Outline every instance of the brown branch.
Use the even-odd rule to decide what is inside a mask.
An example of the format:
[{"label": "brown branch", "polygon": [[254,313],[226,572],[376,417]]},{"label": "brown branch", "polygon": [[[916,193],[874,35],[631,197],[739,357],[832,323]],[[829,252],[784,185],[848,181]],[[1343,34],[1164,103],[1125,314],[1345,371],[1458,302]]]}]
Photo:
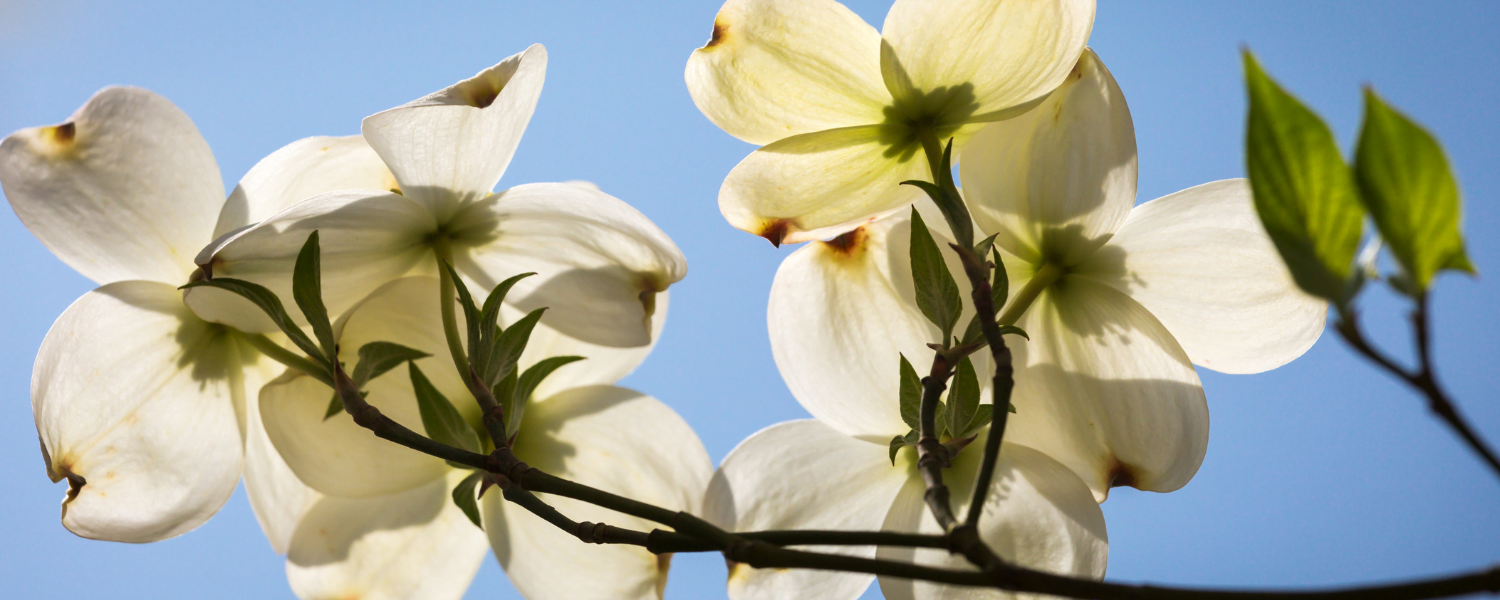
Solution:
[{"label": "brown branch", "polygon": [[952,511],[949,490],[943,482],[942,470],[950,465],[950,458],[947,449],[939,442],[936,421],[936,410],[941,396],[952,373],[952,367],[943,351],[939,350],[935,354],[929,375],[923,379],[923,393],[920,406],[919,437],[917,444],[918,459],[917,466],[926,487],[924,497],[929,508],[944,531],[948,531],[958,523]]}]

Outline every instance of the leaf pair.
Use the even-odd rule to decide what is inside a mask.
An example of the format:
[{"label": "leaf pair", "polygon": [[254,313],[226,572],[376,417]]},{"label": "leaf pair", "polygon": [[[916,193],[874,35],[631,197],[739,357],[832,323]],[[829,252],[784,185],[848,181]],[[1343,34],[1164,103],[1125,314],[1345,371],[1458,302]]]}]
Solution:
[{"label": "leaf pair", "polygon": [[1247,50],[1244,59],[1250,105],[1246,137],[1247,170],[1260,219],[1300,288],[1343,307],[1355,296],[1363,279],[1353,265],[1362,233],[1362,220],[1367,211],[1404,272],[1412,295],[1423,294],[1438,271],[1446,269],[1475,272],[1466,257],[1460,232],[1460,209],[1457,185],[1440,146],[1430,134],[1385,103],[1371,90],[1366,88],[1364,121],[1352,169],[1346,164],[1326,123],[1268,77]]},{"label": "leaf pair", "polygon": [[[993,405],[980,403],[980,385],[976,371],[970,359],[966,357],[959,362],[945,402],[940,400],[936,408],[936,418],[937,436],[941,439],[960,439],[974,436],[992,421]],[[900,412],[903,420],[912,430],[905,435],[894,437],[890,443],[890,456],[893,463],[900,448],[907,446],[915,446],[919,437],[921,399],[923,392],[922,380],[908,360],[902,355],[900,365],[901,377],[899,391]],[[1008,411],[1016,412],[1012,404]]]}]

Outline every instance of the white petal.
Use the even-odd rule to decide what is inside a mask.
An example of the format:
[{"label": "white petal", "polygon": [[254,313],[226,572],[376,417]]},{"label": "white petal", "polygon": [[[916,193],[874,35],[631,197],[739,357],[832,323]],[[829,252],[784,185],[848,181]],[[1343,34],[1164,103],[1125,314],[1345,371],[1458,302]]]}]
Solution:
[{"label": "white petal", "polygon": [[[289,373],[263,388],[260,400],[263,420],[267,433],[282,457],[301,480],[320,493],[344,497],[370,497],[413,489],[442,476],[448,468],[442,461],[380,438],[355,423],[346,411],[324,421],[333,390],[309,377]],[[439,314],[439,287],[436,279],[415,277],[397,280],[376,291],[338,323],[341,361],[351,369],[358,363],[358,349],[372,341],[389,341],[432,354],[416,362],[426,376],[459,410],[478,420],[478,408],[450,363]],[[367,400],[385,415],[416,432],[424,431],[407,368],[403,366],[376,378],[367,385]]]},{"label": "white petal", "polygon": [[291,543],[286,566],[290,586],[299,598],[314,600],[329,598],[358,598],[364,600],[437,600],[462,598],[486,554],[484,533],[473,525],[451,499],[450,490],[468,473],[455,470],[448,476],[407,492],[365,499],[323,498],[311,509],[299,525]]},{"label": "white petal", "polygon": [[[726,458],[710,484],[704,503],[704,518],[731,531],[818,529],[874,531],[880,529],[897,494],[911,474],[911,452],[903,452],[893,467],[886,445],[852,438],[814,419],[780,423],[761,430],[738,445]],[[812,597],[825,599],[856,598],[870,585],[873,576],[812,570],[754,569],[742,563],[730,566],[729,595],[736,600]],[[871,546],[813,547],[809,549],[872,558],[876,550]]]},{"label": "white petal", "polygon": [[998,233],[997,244],[1032,263],[1049,260],[1071,266],[1089,255],[1122,225],[1134,203],[1138,171],[1135,136],[1129,111],[1119,87],[1092,50],[1086,50],[1067,80],[1036,108],[1018,117],[988,125],[967,144],[960,169],[964,192],[977,226],[988,234]]},{"label": "white petal", "polygon": [[[778,270],[772,287],[767,316],[773,355],[781,375],[796,398],[814,417],[845,434],[883,441],[908,430],[899,413],[900,356],[904,356],[922,376],[930,366],[934,352],[925,345],[940,342],[943,334],[926,320],[916,305],[909,258],[910,221],[905,217],[894,217],[871,224],[829,243],[814,242],[790,255]],[[983,374],[990,370],[986,352],[973,355]],[[962,272],[954,257],[949,266],[962,283]],[[960,329],[968,323],[966,314],[958,320]],[[960,284],[961,295],[968,296],[967,285]]]},{"label": "white petal", "polygon": [[882,71],[888,88],[913,116],[938,116],[941,122],[994,119],[995,113],[1023,105],[1047,94],[1062,82],[1086,45],[1095,13],[1095,0],[1038,0],[1019,2],[999,0],[896,0],[883,25]]},{"label": "white petal", "polygon": [[1185,486],[1202,462],[1208,441],[1209,421],[1204,391],[1190,362],[1170,333],[1143,307],[1115,289],[1084,277],[1066,276],[1040,296],[1017,325],[1029,333],[1030,341],[1014,336],[1006,338],[1014,354],[1016,388],[1012,400],[1018,412],[1010,417],[1005,438],[1041,451],[1075,470],[1102,503],[1111,486],[1124,485],[1162,493]]},{"label": "white petal", "polygon": [[879,72],[880,35],[857,15],[834,0],[728,0],[716,16],[711,40],[691,55],[686,70],[687,85],[696,105],[710,120],[730,134],[749,142],[762,145],[793,135],[848,126],[876,124],[885,121],[882,109],[892,103]]},{"label": "white petal", "polygon": [[1153,313],[1174,336],[1195,364],[1228,373],[1255,373],[1275,368],[1296,358],[1313,345],[1324,328],[1328,304],[1299,290],[1261,224],[1243,178],[1203,184],[1144,204],[1132,211],[1128,220],[1108,245],[1078,269],[1130,295]]},{"label": "white petal", "polygon": [[640,347],[652,343],[651,318],[656,309],[655,296],[686,276],[686,261],[670,238],[642,214],[624,202],[605,193],[572,184],[540,183],[515,187],[464,208],[452,225],[456,263],[460,271],[486,291],[510,276],[527,272],[538,273],[517,283],[506,300],[523,311],[549,307],[542,322],[567,335],[594,344],[616,347]]},{"label": "white petal", "polygon": [[21,130],[0,142],[0,183],[20,219],[54,254],[78,272],[100,284],[131,279],[144,279],[180,285],[192,274],[191,257],[211,239],[213,224],[223,199],[223,184],[212,152],[190,119],[168,100],[141,88],[111,87],[100,91],[62,125]]},{"label": "white petal", "polygon": [[547,63],[547,51],[538,43],[471,78],[407,104],[365,118],[361,132],[395,174],[405,195],[429,203],[439,215],[447,216],[462,202],[478,200],[490,194],[506,169],[532,115],[542,89]]},{"label": "white petal", "polygon": [[[265,286],[278,295],[294,320],[305,322],[292,300],[291,283],[296,257],[312,232],[319,232],[322,273],[322,289],[326,308],[331,315],[341,314],[376,288],[406,273],[428,255],[426,236],[437,228],[432,215],[422,206],[398,194],[364,190],[332,192],[299,203],[248,229],[220,238],[200,253],[196,260],[213,277],[227,277],[247,280]],[[253,305],[228,292],[210,288],[192,288],[184,294],[185,301],[199,317],[250,332],[276,331],[274,325]]]},{"label": "white petal", "polygon": [[761,148],[740,162],[726,178],[719,192],[720,211],[732,226],[766,238],[776,245],[833,237],[909,205],[924,195],[917,187],[901,185],[906,180],[931,180],[927,162],[919,146],[912,146],[889,127],[871,125],[822,131],[789,137]]},{"label": "white petal", "polygon": [[243,177],[225,202],[213,236],[217,238],[240,227],[257,223],[299,202],[324,193],[342,190],[365,189],[397,191],[399,187],[394,177],[361,135],[338,137],[322,136],[305,138],[284,146],[261,160]]},{"label": "white petal", "polygon": [[[668,509],[697,513],[713,467],[696,435],[681,418],[657,400],[620,387],[595,386],[570,390],[533,406],[526,413],[517,439],[516,454],[524,461],[551,474]],[[671,557],[658,557],[637,546],[588,545],[513,504],[504,501],[496,490],[482,498],[486,529],[499,562],[522,595],[533,600],[562,599],[566,600],[660,598]],[[603,522],[620,527],[648,531],[657,525],[570,499],[545,495],[541,497],[575,521]]]},{"label": "white petal", "polygon": [[148,543],[192,530],[212,516],[230,496],[240,475],[242,442],[236,404],[244,400],[238,369],[243,350],[223,328],[204,323],[185,309],[172,285],[145,281],[111,283],[79,298],[53,325],[39,351],[32,378],[32,406],[49,475],[55,482],[67,477],[73,489],[63,504],[63,524],[71,531],[86,538]]},{"label": "white petal", "polygon": [[[259,402],[250,400],[247,404],[247,431],[245,445],[244,487],[256,518],[274,551],[279,554],[286,554],[297,524],[317,500],[323,496],[301,482],[277,452],[268,437],[260,416]],[[258,398],[258,394],[248,398]]]},{"label": "white petal", "polygon": [[[1020,445],[1005,443],[979,523],[981,538],[1008,563],[1070,576],[1102,579],[1106,568],[1108,545],[1104,517],[1087,486],[1064,466],[1038,451]],[[881,589],[887,599],[913,600],[1009,598],[1018,596],[984,588],[945,586],[881,576]],[[942,532],[922,499],[925,489],[920,478],[913,476],[899,495],[884,524],[884,529],[933,533]],[[955,510],[966,513],[981,458],[982,439],[973,444],[943,473],[955,499]],[[879,558],[957,569],[975,569],[962,557],[942,550],[901,548],[881,548]]]}]

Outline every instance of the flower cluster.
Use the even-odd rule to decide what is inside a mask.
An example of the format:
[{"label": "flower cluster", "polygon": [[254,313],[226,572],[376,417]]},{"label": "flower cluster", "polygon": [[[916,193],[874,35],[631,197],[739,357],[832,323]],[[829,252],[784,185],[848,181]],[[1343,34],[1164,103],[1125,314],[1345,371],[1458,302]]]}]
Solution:
[{"label": "flower cluster", "polygon": [[[181,535],[212,517],[242,477],[256,514],[298,597],[459,598],[489,549],[528,599],[661,597],[671,556],[649,543],[578,547],[580,539],[605,544],[606,525],[648,530],[658,525],[566,494],[531,496],[520,483],[528,468],[737,532],[799,529],[950,534],[955,526],[931,508],[939,485],[975,502],[978,515],[956,512],[997,556],[1014,565],[1084,578],[1103,578],[1109,545],[1100,504],[1116,485],[1169,493],[1191,480],[1206,454],[1209,410],[1194,365],[1229,373],[1265,372],[1302,355],[1321,335],[1328,303],[1301,291],[1260,221],[1246,181],[1215,181],[1136,206],[1136,136],[1122,90],[1088,43],[1094,0],[896,0],[880,33],[833,0],[728,0],[714,21],[711,40],[688,59],[686,83],[700,111],[729,134],[760,146],[726,177],[718,201],[728,223],[779,244],[809,242],[784,259],[770,291],[768,328],[776,364],[792,393],[814,418],[772,425],[739,444],[716,470],[692,429],[660,400],[614,384],[646,359],[665,322],[669,287],[686,276],[686,261],[672,241],[643,214],[587,182],[531,183],[495,192],[539,100],[548,56],[538,44],[450,87],[363,119],[360,136],[302,138],[263,158],[226,197],[212,153],[190,119],[164,98],[138,88],[103,89],[61,125],[22,130],[0,142],[0,183],[20,219],[60,259],[99,284],[59,316],[37,355],[31,399],[49,477],[68,482],[62,524],[82,537],[144,543]],[[731,560],[728,593],[738,598],[856,598],[873,574],[756,567]],[[851,545],[821,548],[834,555],[977,571],[972,559],[934,547]],[[880,576],[886,598],[991,597],[1002,592]],[[446,451],[414,452],[410,435]]]}]

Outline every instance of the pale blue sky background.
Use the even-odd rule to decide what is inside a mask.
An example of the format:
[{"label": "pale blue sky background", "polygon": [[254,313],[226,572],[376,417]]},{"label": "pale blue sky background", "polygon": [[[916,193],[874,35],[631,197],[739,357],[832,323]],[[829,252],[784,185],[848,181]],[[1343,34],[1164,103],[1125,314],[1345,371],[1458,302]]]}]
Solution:
[{"label": "pale blue sky background", "polygon": [[[666,334],[651,359],[625,383],[662,398],[694,425],[717,462],[742,438],[771,423],[807,416],[781,383],[769,353],[764,323],[766,294],[778,262],[790,252],[728,227],[718,214],[715,197],[723,176],[753,148],[719,131],[694,108],[682,82],[685,59],[708,35],[719,2],[255,2],[235,8],[195,1],[0,0],[0,133],[61,121],[100,87],[117,83],[143,86],[167,96],[193,117],[213,148],[229,188],[258,158],[301,136],[357,133],[360,118],[442,88],[538,41],[548,45],[551,63],[540,107],[502,184],[587,179],[641,209],[674,238],[690,261],[690,275],[674,288]],[[1214,420],[1208,454],[1196,480],[1166,496],[1118,489],[1104,506],[1111,542],[1110,579],[1228,585],[1323,584],[1443,573],[1500,562],[1500,485],[1425,410],[1418,399],[1357,359],[1331,334],[1284,369],[1250,377],[1202,373]],[[1359,122],[1359,85],[1369,83],[1438,134],[1450,152],[1466,196],[1465,230],[1481,279],[1443,276],[1436,294],[1436,350],[1442,378],[1483,433],[1500,441],[1500,312],[1500,209],[1500,165],[1499,4],[1487,2],[1103,2],[1090,40],[1128,96],[1137,128],[1143,201],[1210,180],[1241,176],[1244,100],[1237,49],[1249,44],[1272,73],[1329,119],[1347,149]],[[281,565],[260,534],[241,492],[203,528],[167,542],[136,546],[81,540],[56,521],[64,486],[46,479],[27,399],[33,355],[53,318],[93,285],[51,256],[7,210],[0,213],[0,468],[0,595],[16,598],[290,598]],[[723,597],[724,564],[717,555],[678,556],[667,595],[676,598]],[[1387,295],[1367,301],[1374,338],[1404,356],[1407,340],[1399,305]],[[476,580],[469,598],[517,597],[491,559]],[[890,2],[873,0],[850,5],[878,27]]]}]

